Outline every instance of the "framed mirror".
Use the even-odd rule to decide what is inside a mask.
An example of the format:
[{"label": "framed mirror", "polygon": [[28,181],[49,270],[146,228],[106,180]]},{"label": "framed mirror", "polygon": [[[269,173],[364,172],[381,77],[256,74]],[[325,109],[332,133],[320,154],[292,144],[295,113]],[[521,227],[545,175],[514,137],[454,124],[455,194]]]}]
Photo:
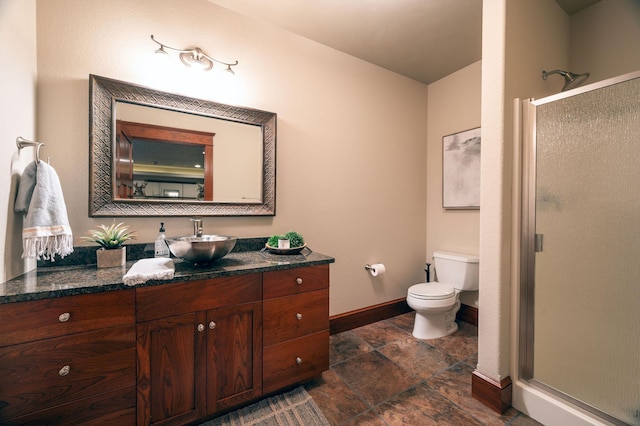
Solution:
[{"label": "framed mirror", "polygon": [[90,75],[90,162],[89,215],[93,217],[109,216],[275,216],[275,187],[276,113],[222,104],[164,92],[121,81]]}]

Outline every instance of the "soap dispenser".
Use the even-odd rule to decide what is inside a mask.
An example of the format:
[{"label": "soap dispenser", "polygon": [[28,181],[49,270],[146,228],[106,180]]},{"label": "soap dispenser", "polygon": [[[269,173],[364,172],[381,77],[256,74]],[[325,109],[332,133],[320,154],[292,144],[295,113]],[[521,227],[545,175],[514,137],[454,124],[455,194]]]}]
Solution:
[{"label": "soap dispenser", "polygon": [[165,239],[165,231],[164,224],[162,221],[160,225],[159,233],[155,241],[155,257],[170,257],[169,247],[168,246]]}]

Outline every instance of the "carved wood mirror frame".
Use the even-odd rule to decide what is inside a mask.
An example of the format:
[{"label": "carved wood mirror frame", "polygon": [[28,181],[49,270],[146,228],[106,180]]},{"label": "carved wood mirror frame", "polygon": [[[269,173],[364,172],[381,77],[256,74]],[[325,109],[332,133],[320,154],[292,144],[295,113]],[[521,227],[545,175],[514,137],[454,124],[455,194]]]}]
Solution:
[{"label": "carved wood mirror frame", "polygon": [[[129,83],[93,75],[89,77],[90,100],[89,211],[90,217],[135,216],[275,216],[275,181],[276,129],[277,114],[267,111],[227,105],[164,92]],[[178,201],[174,202],[119,199],[114,196],[115,175],[114,171],[115,151],[114,145],[115,107],[117,101],[131,103],[169,110],[260,126],[262,130],[263,140],[263,196],[261,204],[225,203],[194,201]]]}]

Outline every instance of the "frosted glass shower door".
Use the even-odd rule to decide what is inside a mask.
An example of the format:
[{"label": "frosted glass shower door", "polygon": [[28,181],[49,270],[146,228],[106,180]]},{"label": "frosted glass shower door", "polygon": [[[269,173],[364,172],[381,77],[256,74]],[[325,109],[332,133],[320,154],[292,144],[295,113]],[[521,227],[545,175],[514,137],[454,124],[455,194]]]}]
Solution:
[{"label": "frosted glass shower door", "polygon": [[535,231],[538,243],[535,255],[533,301],[533,381],[603,416],[614,423],[640,425],[640,76],[570,96],[560,96],[532,102],[535,106]]}]

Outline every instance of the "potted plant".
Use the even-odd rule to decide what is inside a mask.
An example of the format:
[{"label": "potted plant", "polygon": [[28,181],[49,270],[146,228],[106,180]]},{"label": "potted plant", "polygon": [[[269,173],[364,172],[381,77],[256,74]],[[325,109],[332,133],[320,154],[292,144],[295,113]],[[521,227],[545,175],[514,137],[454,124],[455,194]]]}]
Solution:
[{"label": "potted plant", "polygon": [[88,231],[88,236],[82,238],[91,242],[97,243],[100,247],[96,252],[97,260],[97,268],[103,268],[121,266],[126,263],[126,247],[122,245],[124,242],[135,238],[135,236],[124,223],[115,224],[115,219],[113,224],[109,226],[99,224],[98,229]]},{"label": "potted plant", "polygon": [[266,247],[271,253],[280,254],[296,254],[306,247],[303,236],[297,232],[291,231],[283,235],[275,234],[270,237],[267,242]]}]

